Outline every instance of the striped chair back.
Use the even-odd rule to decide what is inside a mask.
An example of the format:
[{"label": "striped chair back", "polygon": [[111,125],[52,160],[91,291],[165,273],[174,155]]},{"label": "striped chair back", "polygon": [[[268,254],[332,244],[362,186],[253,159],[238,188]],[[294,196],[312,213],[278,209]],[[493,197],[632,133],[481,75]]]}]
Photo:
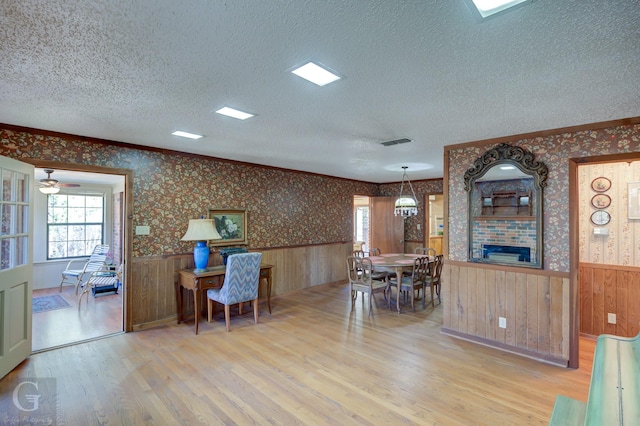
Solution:
[{"label": "striped chair back", "polygon": [[220,290],[218,302],[228,305],[253,300],[258,297],[258,288],[262,253],[243,253],[230,255],[227,260],[227,264],[223,286]]}]

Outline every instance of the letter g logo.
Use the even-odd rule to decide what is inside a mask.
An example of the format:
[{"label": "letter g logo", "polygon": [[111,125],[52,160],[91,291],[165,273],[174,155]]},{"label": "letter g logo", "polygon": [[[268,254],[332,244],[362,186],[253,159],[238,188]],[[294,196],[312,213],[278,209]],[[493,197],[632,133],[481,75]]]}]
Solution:
[{"label": "letter g logo", "polygon": [[19,398],[19,394],[22,387],[26,385],[32,385],[37,392],[38,386],[37,382],[26,381],[19,383],[14,390],[12,395],[13,403],[20,410],[29,412],[34,411],[38,409],[38,405],[39,399],[42,396],[38,394],[30,394],[24,395],[26,400],[31,404],[33,408],[25,408],[21,403]]}]

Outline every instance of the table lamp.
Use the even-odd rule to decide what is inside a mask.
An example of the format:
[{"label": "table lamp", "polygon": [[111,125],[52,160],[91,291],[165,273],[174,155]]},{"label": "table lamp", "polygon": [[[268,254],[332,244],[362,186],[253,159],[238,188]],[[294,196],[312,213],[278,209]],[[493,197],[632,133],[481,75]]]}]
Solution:
[{"label": "table lamp", "polygon": [[184,241],[196,241],[196,245],[194,248],[194,260],[195,268],[194,272],[203,272],[207,268],[209,256],[209,247],[206,245],[208,240],[222,239],[215,227],[212,219],[202,219],[190,219],[187,231],[181,240]]}]

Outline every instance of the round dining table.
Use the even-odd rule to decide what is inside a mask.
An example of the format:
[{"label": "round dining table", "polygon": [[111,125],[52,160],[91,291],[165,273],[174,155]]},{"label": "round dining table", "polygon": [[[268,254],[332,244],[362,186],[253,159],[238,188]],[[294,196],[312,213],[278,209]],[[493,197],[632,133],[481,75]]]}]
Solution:
[{"label": "round dining table", "polygon": [[[423,254],[386,253],[376,256],[369,256],[374,270],[379,271],[395,272],[397,279],[401,281],[403,272],[408,269],[412,269],[416,258],[425,257],[430,257]],[[396,298],[396,303],[397,311],[400,312],[399,295]],[[398,285],[398,295],[400,292],[400,285]],[[434,259],[428,258],[431,262]]]}]

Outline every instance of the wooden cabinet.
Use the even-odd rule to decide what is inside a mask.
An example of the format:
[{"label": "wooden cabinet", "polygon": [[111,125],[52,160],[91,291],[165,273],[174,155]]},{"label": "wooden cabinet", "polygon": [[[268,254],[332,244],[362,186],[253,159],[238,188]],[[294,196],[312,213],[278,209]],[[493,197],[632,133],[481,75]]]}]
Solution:
[{"label": "wooden cabinet", "polygon": [[435,249],[437,254],[442,254],[442,245],[443,237],[441,236],[430,236],[429,238],[429,242],[428,247],[430,247]]}]

